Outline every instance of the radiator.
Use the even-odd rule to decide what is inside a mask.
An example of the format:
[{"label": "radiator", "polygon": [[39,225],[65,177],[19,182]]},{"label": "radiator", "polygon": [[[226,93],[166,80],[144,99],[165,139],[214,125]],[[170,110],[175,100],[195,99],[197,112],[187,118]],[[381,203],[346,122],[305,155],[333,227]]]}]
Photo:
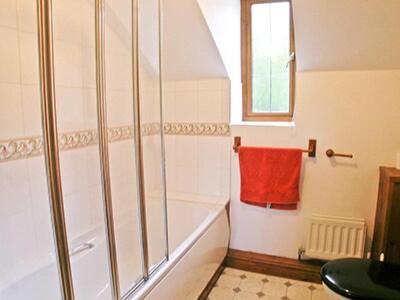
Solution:
[{"label": "radiator", "polygon": [[305,254],[309,257],[327,260],[348,257],[356,257],[361,258],[364,256],[364,252],[366,233],[366,222],[362,219],[336,217],[317,215],[313,215],[311,219],[308,236],[308,240]]}]

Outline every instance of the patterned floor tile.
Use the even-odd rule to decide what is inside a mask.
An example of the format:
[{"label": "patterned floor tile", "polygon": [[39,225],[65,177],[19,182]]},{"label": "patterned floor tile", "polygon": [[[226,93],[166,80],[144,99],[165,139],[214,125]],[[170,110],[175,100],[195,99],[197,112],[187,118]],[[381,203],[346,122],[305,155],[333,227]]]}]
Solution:
[{"label": "patterned floor tile", "polygon": [[288,288],[287,293],[287,297],[291,300],[310,300],[311,298],[311,291],[307,286],[303,285],[297,285],[295,284],[289,287]]},{"label": "patterned floor tile", "polygon": [[327,300],[322,285],[306,282],[273,276],[239,270],[231,268],[225,268],[224,272],[218,280],[216,285],[213,289],[209,296],[209,300],[223,300],[225,299],[244,300]]},{"label": "patterned floor tile", "polygon": [[311,299],[314,300],[328,300],[327,296],[322,286],[321,287],[317,287],[317,289],[313,291],[312,292]]},{"label": "patterned floor tile", "polygon": [[209,300],[224,300],[233,299],[235,295],[235,294],[232,289],[228,288],[220,287],[214,287],[208,297]]},{"label": "patterned floor tile", "polygon": [[252,293],[243,291],[238,293],[237,293],[234,298],[234,300],[259,300],[259,297],[254,293]]},{"label": "patterned floor tile", "polygon": [[242,290],[253,293],[257,293],[262,291],[263,289],[264,284],[262,280],[249,278],[246,278],[241,280],[240,287]]},{"label": "patterned floor tile", "polygon": [[226,274],[222,274],[218,280],[217,283],[218,286],[230,288],[234,288],[239,287],[241,281],[240,277],[228,275]]},{"label": "patterned floor tile", "polygon": [[286,296],[287,288],[284,281],[270,281],[266,283],[265,282],[263,289],[263,293],[270,296],[277,296],[281,297]]}]

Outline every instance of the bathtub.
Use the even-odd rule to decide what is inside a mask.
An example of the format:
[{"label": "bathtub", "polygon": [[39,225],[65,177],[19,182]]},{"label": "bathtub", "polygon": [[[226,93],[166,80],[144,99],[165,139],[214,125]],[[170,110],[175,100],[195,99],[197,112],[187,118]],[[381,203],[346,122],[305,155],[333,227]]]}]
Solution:
[{"label": "bathtub", "polygon": [[[159,265],[164,254],[163,231],[159,230],[162,221],[159,215],[148,213],[148,220],[150,256],[154,261],[150,260],[151,265],[158,266],[146,282],[140,282],[141,262],[139,245],[131,245],[127,247],[125,243],[117,243],[118,264],[122,291],[127,291],[133,284],[132,278],[137,277],[138,287],[124,299],[197,299],[203,289],[226,255],[229,239],[229,227],[226,209],[227,199],[182,195],[175,195],[168,200],[169,238],[170,258]],[[110,292],[108,266],[106,259],[107,251],[104,236],[104,228],[99,227],[91,230],[74,239],[69,246],[77,252],[71,258],[71,266],[76,299],[88,300],[92,299],[101,300],[111,299]],[[44,263],[33,272],[0,289],[0,299],[15,300],[29,299],[31,300],[56,299],[60,298],[57,269],[54,260]],[[129,214],[118,218],[116,225],[116,236],[120,239],[126,236],[138,236],[137,227],[129,225]],[[158,211],[161,205],[158,201],[149,200],[147,208],[147,212]],[[136,253],[128,250],[137,249]]]}]

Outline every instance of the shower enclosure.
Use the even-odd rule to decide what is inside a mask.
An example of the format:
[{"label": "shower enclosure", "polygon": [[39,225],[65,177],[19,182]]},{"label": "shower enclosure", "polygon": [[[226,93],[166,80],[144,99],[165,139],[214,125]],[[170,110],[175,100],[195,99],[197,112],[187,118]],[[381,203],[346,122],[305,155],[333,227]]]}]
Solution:
[{"label": "shower enclosure", "polygon": [[1,1],[0,8],[0,281],[0,299],[126,299],[167,261],[169,255],[161,101],[160,0],[17,0]]}]

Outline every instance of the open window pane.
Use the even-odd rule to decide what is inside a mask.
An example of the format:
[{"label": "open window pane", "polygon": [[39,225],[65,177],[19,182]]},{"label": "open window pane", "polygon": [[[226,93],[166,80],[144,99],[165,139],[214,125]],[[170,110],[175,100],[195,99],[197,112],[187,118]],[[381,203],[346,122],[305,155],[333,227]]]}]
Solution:
[{"label": "open window pane", "polygon": [[253,113],[290,113],[290,69],[287,64],[290,54],[290,2],[275,2],[273,3],[267,3],[253,4],[251,8],[251,68],[252,82],[251,86],[252,108]]}]

